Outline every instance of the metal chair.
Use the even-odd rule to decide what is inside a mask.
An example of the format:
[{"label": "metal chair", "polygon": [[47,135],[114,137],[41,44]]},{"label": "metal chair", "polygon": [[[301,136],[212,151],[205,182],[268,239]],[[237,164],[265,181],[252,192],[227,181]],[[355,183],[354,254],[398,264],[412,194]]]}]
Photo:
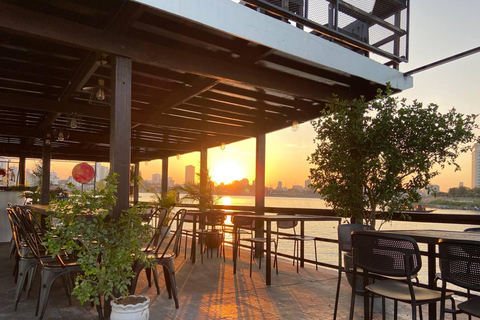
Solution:
[{"label": "metal chair", "polygon": [[[240,248],[240,241],[242,240],[241,235],[249,235],[253,239],[253,232],[255,229],[255,221],[252,219],[240,219],[240,223],[237,226],[236,233],[233,224],[227,224],[224,222],[222,229],[223,234],[231,234],[233,242],[237,241],[237,243]],[[235,212],[235,214],[255,215],[255,212]],[[224,262],[225,260],[225,245],[223,245],[223,250]],[[241,256],[240,255],[241,250],[237,250],[237,256]]]},{"label": "metal chair", "polygon": [[[397,301],[411,304],[412,310],[412,319],[416,319],[417,307],[423,304],[436,302],[452,294],[426,288],[413,286],[412,280],[414,275],[418,273],[422,265],[420,252],[417,242],[411,237],[396,235],[387,235],[379,233],[367,232],[352,232],[353,270],[353,284],[351,300],[350,317],[348,319],[353,320],[355,302],[356,282],[358,268],[363,268],[363,273],[365,290],[364,301],[364,316],[367,320],[369,316],[368,310],[369,306],[369,292],[382,297],[382,315],[385,319],[385,298],[395,301],[394,309],[395,319],[397,314]],[[392,277],[401,277],[405,281],[391,280],[383,280],[368,284],[369,272],[379,276]]]},{"label": "metal chair", "polygon": [[[205,221],[203,221],[205,228],[197,230],[197,234],[199,235],[200,245],[201,263],[203,263],[203,253],[206,252],[208,257],[209,248],[211,252],[215,247],[217,251],[217,257],[222,254],[223,250],[224,243],[224,239],[222,230],[225,218],[225,212],[218,210],[211,210],[204,213]],[[213,257],[213,251],[210,256]]]},{"label": "metal chair", "polygon": [[[293,241],[294,246],[293,255],[294,257],[292,261],[293,265],[297,264],[297,274],[299,271],[299,267],[300,255],[299,244],[303,242],[303,243],[309,241],[313,241],[314,245],[315,259],[315,265],[317,272],[318,270],[317,249],[315,237],[297,234],[296,229],[297,224],[298,226],[298,221],[292,221],[277,221],[276,225],[277,227],[277,237],[276,250],[275,254],[277,255],[277,251],[280,240],[284,240]],[[280,229],[292,229],[294,235],[290,235],[282,236],[280,234]]]},{"label": "metal chair", "polygon": [[[441,320],[445,319],[445,307],[446,287],[447,283],[462,287],[468,290],[480,291],[480,241],[475,241],[449,240],[441,239],[439,242],[439,250],[440,264],[442,283],[442,299],[440,311]],[[458,313],[465,313],[470,316],[480,317],[480,297],[471,298],[469,294],[469,300],[458,304]]]},{"label": "metal chair", "polygon": [[[13,222],[16,226],[15,230],[20,239],[25,243],[30,253],[21,257],[19,268],[19,278],[17,282],[17,290],[15,304],[15,310],[19,300],[26,276],[30,277],[29,281],[35,276],[31,274],[31,270],[36,268],[39,263],[42,267],[41,272],[41,279],[40,290],[37,303],[36,314],[41,320],[43,318],[48,302],[50,290],[53,282],[61,276],[70,305],[72,304],[70,292],[70,288],[68,275],[73,274],[77,274],[82,272],[81,266],[76,263],[76,259],[72,259],[67,257],[58,255],[54,257],[42,255],[41,244],[35,235],[36,233],[33,226],[29,224],[28,220],[20,215],[9,212]],[[26,265],[21,265],[23,260]]]},{"label": "metal chair", "polygon": [[[174,260],[175,256],[179,253],[179,249],[180,239],[182,235],[183,222],[187,211],[184,209],[180,209],[174,216],[170,223],[170,227],[176,222],[176,230],[174,230],[171,237],[167,238],[167,234],[162,235],[162,237],[159,243],[155,243],[155,237],[153,237],[146,249],[148,259],[154,260],[153,263],[163,266],[163,268],[166,285],[170,300],[173,296],[177,310],[179,307],[178,294],[176,284]],[[138,275],[145,266],[140,263],[136,263],[133,268],[136,275],[132,280],[130,291],[131,294],[134,294],[138,279]],[[160,294],[160,290],[158,282],[158,275],[155,267],[153,267],[153,274],[157,292],[157,294]],[[169,239],[165,246],[163,243],[168,239]]]},{"label": "metal chair", "polygon": [[341,282],[342,276],[342,272],[348,273],[352,274],[353,269],[349,268],[343,268],[342,260],[342,253],[352,254],[351,232],[356,231],[375,230],[372,226],[368,225],[358,224],[343,224],[338,226],[338,249],[339,259],[338,278],[336,294],[334,311],[334,315],[333,319],[335,320],[337,315],[338,303]]}]

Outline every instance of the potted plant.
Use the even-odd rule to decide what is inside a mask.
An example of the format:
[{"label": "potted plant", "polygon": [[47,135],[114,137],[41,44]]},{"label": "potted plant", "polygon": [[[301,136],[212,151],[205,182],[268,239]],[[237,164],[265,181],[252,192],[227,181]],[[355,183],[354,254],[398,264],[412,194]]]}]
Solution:
[{"label": "potted plant", "polygon": [[425,106],[416,100],[409,106],[404,99],[394,98],[388,85],[385,92],[379,91],[375,100],[368,102],[362,98],[349,102],[335,98],[327,106],[318,120],[312,122],[316,135],[316,150],[308,159],[313,166],[310,170],[311,188],[318,192],[337,214],[350,219],[351,223],[364,223],[375,227],[377,218],[384,222],[391,220],[393,214],[398,213],[406,219],[405,209],[422,199],[418,191],[429,188],[431,179],[439,174],[438,168],[448,164],[460,169],[456,159],[460,153],[468,151],[470,142],[476,141],[474,131],[478,127],[475,123],[475,115],[465,115],[458,113],[453,109],[445,114],[440,113],[436,104]]},{"label": "potted plant", "polygon": [[175,190],[171,190],[165,193],[158,193],[153,190],[148,190],[153,193],[154,193],[155,199],[149,204],[153,206],[157,212],[162,208],[166,210],[164,219],[161,228],[161,235],[170,233],[169,226],[171,221],[173,217],[173,210],[179,201],[178,198],[178,194]]},{"label": "potted plant", "polygon": [[[83,272],[76,279],[73,293],[82,304],[87,301],[92,301],[98,308],[100,319],[110,316],[101,309],[102,296],[104,301],[104,307],[111,299],[113,307],[122,303],[128,305],[121,308],[121,312],[130,311],[133,307],[129,300],[140,300],[141,317],[136,319],[147,319],[148,311],[148,297],[128,297],[130,283],[134,274],[132,267],[136,261],[150,265],[142,249],[143,244],[150,239],[150,226],[144,224],[140,214],[147,206],[137,205],[125,211],[116,219],[111,218],[109,214],[116,202],[116,175],[106,177],[106,184],[104,189],[80,192],[70,185],[72,197],[68,199],[56,201],[50,206],[50,210],[55,212],[54,217],[60,220],[47,234],[45,244],[49,252],[53,255],[59,254],[64,250],[69,254],[75,254]],[[125,319],[118,318],[114,308],[111,319]]]},{"label": "potted plant", "polygon": [[[205,184],[198,183],[192,182],[187,182],[182,186],[178,186],[174,189],[180,193],[186,193],[186,196],[182,199],[187,199],[191,200],[199,205],[199,211],[205,213],[208,211],[213,209],[214,205],[218,202],[219,198],[216,194],[216,189],[214,183],[211,179],[207,169],[204,173],[206,178]],[[218,248],[221,244],[223,240],[223,236],[220,230],[214,228],[211,232],[215,232],[218,234],[210,234],[208,239],[206,239],[206,244],[208,248]],[[203,225],[206,221],[199,221]]]}]

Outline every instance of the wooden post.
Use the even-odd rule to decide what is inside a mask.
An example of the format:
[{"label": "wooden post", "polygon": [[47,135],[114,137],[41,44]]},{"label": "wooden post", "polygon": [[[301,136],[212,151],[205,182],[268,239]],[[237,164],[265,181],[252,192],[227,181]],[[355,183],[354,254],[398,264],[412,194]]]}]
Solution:
[{"label": "wooden post", "polygon": [[[257,215],[265,215],[265,170],[266,148],[266,135],[263,133],[257,135],[256,140],[256,151],[255,186],[255,211]],[[255,237],[263,237],[264,229],[263,223],[262,225],[257,225],[255,229]],[[263,244],[257,242],[257,246],[255,252],[256,256],[259,257],[263,254]],[[271,245],[270,243],[266,243],[267,246]]]},{"label": "wooden post", "polygon": [[117,202],[111,214],[113,218],[118,217],[124,209],[128,209],[129,205],[129,177],[131,150],[131,82],[132,64],[130,59],[117,56],[111,56],[111,62],[112,66],[111,71],[111,91],[112,95],[111,99],[110,116],[110,174],[118,173]]},{"label": "wooden post", "polygon": [[161,191],[163,194],[168,192],[168,157],[164,157],[163,159],[162,157],[162,176],[161,187]]},{"label": "wooden post", "polygon": [[[205,193],[206,187],[207,189],[208,170],[207,162],[208,156],[207,148],[203,147],[202,148],[200,152],[200,191],[202,194]],[[204,208],[205,204],[201,200],[200,203],[200,208]]]},{"label": "wooden post", "polygon": [[48,205],[49,203],[50,180],[51,150],[51,140],[52,138],[50,133],[47,133],[44,139],[43,149],[42,154],[42,170],[41,201],[41,205]]},{"label": "wooden post", "polygon": [[19,162],[18,181],[18,185],[26,186],[25,185],[25,174],[26,162],[26,158],[24,155],[20,155]]},{"label": "wooden post", "polygon": [[136,178],[139,178],[139,163],[138,161],[134,163],[135,167],[134,172],[135,177],[134,181],[133,200],[134,204],[137,204],[139,200],[139,190],[138,179]]}]

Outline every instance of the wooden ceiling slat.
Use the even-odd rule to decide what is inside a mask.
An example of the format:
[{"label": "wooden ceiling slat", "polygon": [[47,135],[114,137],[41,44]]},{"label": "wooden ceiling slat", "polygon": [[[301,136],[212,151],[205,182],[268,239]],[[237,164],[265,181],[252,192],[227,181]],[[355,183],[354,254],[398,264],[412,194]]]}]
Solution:
[{"label": "wooden ceiling slat", "polygon": [[[309,98],[329,101],[333,93],[348,99],[353,97],[349,91],[343,88],[332,89],[331,87],[298,77],[292,76],[269,70],[259,66],[245,66],[229,61],[211,58],[180,50],[168,48],[163,46],[130,39],[106,32],[101,32],[97,29],[56,18],[0,3],[0,28],[33,36],[47,38],[53,41],[94,50],[106,52],[111,54],[129,57],[133,60],[151,65],[176,69],[200,75],[204,75],[224,81],[235,81],[247,83],[259,87],[275,90]],[[23,21],[19,25],[17,21]],[[70,36],[75,33],[75,37]]]}]

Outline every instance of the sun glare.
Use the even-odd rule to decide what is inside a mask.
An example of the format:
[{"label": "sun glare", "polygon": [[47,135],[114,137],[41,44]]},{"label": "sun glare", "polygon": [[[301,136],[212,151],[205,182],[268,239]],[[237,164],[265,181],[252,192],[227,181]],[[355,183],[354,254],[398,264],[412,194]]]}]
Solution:
[{"label": "sun glare", "polygon": [[244,173],[240,166],[234,162],[230,161],[226,162],[222,162],[215,165],[210,171],[211,176],[212,180],[218,184],[222,183],[227,184],[233,182],[231,181],[240,180],[244,178]]}]

